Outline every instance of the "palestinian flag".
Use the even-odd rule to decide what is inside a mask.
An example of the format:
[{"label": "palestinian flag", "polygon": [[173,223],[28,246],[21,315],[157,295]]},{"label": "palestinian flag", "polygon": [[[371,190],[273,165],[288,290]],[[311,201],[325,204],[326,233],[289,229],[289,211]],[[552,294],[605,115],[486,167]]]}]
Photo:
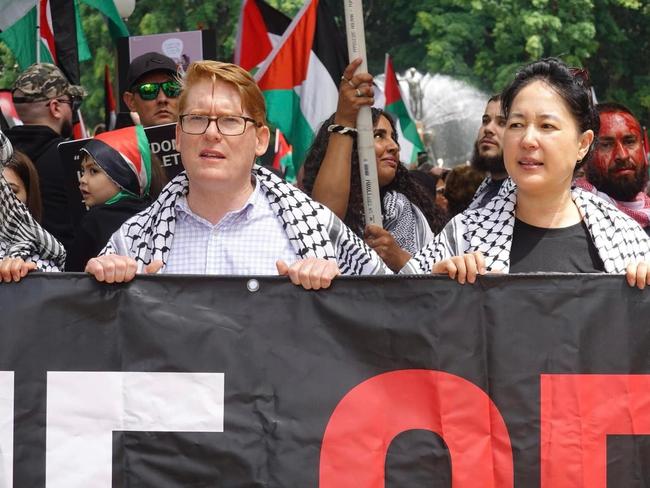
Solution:
[{"label": "palestinian flag", "polygon": [[256,70],[272,51],[279,42],[283,34],[291,23],[291,19],[262,0],[243,0],[240,13],[234,57],[234,62],[249,71]]},{"label": "palestinian flag", "polygon": [[21,69],[26,68],[37,61],[36,44],[36,31],[37,19],[39,26],[39,61],[52,63],[58,65],[73,84],[79,84],[79,62],[90,58],[90,53],[81,26],[76,0],[43,0],[33,1],[18,0],[0,8],[0,39],[6,43],[16,58]]},{"label": "palestinian flag", "polygon": [[399,85],[390,56],[386,53],[385,64],[385,85],[384,89],[385,103],[384,110],[395,117],[398,133],[398,137],[400,145],[400,160],[407,163],[417,164],[417,153],[425,150],[421,139],[419,135],[413,118],[404,102]]},{"label": "palestinian flag", "polygon": [[104,86],[105,94],[104,98],[105,118],[106,131],[111,131],[115,129],[116,121],[116,104],[113,92],[109,68],[108,64],[105,65],[104,80]]},{"label": "palestinian flag", "polygon": [[279,44],[273,51],[255,75],[257,81],[264,94],[267,105],[267,117],[270,123],[282,131],[293,148],[293,160],[292,167],[287,168],[287,181],[294,181],[308,149],[320,124],[336,110],[338,95],[338,85],[346,64],[346,53],[341,34],[335,24],[323,0],[308,0],[288,27]]},{"label": "palestinian flag", "polygon": [[120,37],[128,37],[129,35],[128,29],[122,18],[121,18],[113,0],[80,0],[84,3],[91,7],[100,11],[104,16],[107,22],[110,34],[114,40]]},{"label": "palestinian flag", "polygon": [[284,175],[287,169],[293,166],[292,163],[292,147],[287,142],[284,136],[280,130],[276,128],[275,141],[275,153],[272,166],[273,168],[279,170]]}]

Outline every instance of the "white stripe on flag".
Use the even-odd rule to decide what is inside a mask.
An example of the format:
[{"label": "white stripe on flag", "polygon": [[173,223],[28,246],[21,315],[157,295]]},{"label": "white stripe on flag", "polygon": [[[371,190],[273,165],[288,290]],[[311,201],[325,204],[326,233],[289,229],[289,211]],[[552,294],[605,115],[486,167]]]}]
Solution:
[{"label": "white stripe on flag", "polygon": [[331,76],[323,64],[313,51],[310,52],[309,64],[306,78],[300,86],[294,87],[294,89],[300,98],[301,110],[315,134],[323,121],[336,111],[338,96],[338,88]]}]

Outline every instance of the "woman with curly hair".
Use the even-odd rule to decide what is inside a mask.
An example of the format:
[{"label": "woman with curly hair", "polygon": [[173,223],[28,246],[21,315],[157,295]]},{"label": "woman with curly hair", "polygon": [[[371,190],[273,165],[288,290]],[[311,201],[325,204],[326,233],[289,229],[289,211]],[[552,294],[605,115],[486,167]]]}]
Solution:
[{"label": "woman with curly hair", "polygon": [[306,193],[329,208],[374,249],[391,269],[397,271],[444,226],[443,214],[422,188],[411,178],[407,169],[399,161],[399,148],[395,126],[390,114],[378,109],[372,109],[377,170],[380,189],[384,229],[373,225],[366,226],[364,217],[356,142],[356,119],[360,106],[373,104],[372,75],[365,73],[352,75],[359,64],[358,60],[350,64],[346,69],[340,85],[337,111],[323,123],[306,158],[303,183]]}]

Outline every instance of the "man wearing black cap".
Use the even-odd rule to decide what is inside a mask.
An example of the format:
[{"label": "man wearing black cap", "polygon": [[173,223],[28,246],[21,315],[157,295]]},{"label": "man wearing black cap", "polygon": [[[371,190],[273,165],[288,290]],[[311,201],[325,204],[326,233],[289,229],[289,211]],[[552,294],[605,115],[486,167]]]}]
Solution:
[{"label": "man wearing black cap", "polygon": [[86,91],[81,86],[71,85],[61,70],[52,64],[38,63],[30,66],[18,76],[12,89],[13,100],[16,110],[24,125],[16,126],[5,131],[14,148],[26,154],[33,162],[38,172],[43,206],[42,226],[66,246],[70,244],[73,238],[72,222],[69,216],[68,200],[64,182],[64,169],[57,148],[58,144],[71,136],[73,115]]},{"label": "man wearing black cap", "polygon": [[145,127],[176,122],[177,118],[177,105],[180,87],[176,79],[177,69],[175,62],[168,57],[156,52],[149,52],[136,58],[131,62],[127,75],[127,89],[122,96],[125,103],[131,112],[135,112],[139,115],[140,123]]}]

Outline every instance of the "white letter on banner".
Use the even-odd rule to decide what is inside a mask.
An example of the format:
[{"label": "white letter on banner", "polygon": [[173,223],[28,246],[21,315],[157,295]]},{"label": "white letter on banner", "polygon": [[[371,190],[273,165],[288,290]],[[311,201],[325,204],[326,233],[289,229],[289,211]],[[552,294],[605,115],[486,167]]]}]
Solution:
[{"label": "white letter on banner", "polygon": [[14,371],[0,371],[0,488],[11,488],[13,485],[13,443],[14,421]]},{"label": "white letter on banner", "polygon": [[223,432],[224,404],[224,373],[155,373],[133,372],[48,372],[47,399],[46,488],[112,488],[112,431],[203,432]]}]

